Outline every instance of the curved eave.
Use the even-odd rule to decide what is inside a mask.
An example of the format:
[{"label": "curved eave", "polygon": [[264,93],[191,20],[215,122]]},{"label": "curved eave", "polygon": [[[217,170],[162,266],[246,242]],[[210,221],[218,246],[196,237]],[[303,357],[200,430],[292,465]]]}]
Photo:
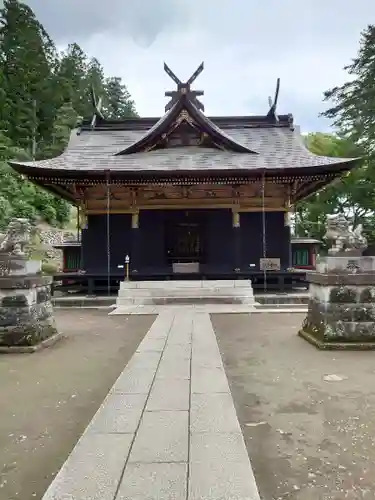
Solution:
[{"label": "curved eave", "polygon": [[[299,186],[293,197],[293,203],[296,203],[306,199],[320,191],[346,173],[347,173],[357,166],[362,160],[362,158],[356,158],[352,159],[347,159],[338,164],[330,164],[325,167],[325,171],[324,173],[326,177],[322,174],[319,178],[308,181]],[[320,171],[324,167],[319,167]]]},{"label": "curved eave", "polygon": [[199,110],[186,96],[182,96],[176,104],[148,131],[143,137],[115,155],[116,156],[136,153],[144,151],[156,144],[166,134],[167,134],[182,111],[186,110],[189,115],[203,132],[213,139],[213,141],[221,145],[226,149],[239,153],[258,154],[258,153],[241,144],[226,134]]},{"label": "curved eave", "polygon": [[235,176],[242,177],[262,178],[263,174],[266,178],[275,177],[282,178],[307,178],[313,176],[321,176],[328,175],[333,178],[339,176],[348,171],[352,170],[361,159],[355,158],[356,159],[340,160],[335,163],[325,164],[317,166],[313,166],[282,168],[260,168],[216,169],[212,168],[188,170],[183,169],[167,170],[158,169],[138,170],[132,170],[128,169],[124,170],[109,169],[91,169],[53,168],[42,167],[32,162],[16,162],[12,161],[8,163],[19,173],[36,180],[39,183],[45,182],[46,184],[57,179],[65,180],[74,179],[78,181],[91,179],[106,180],[109,174],[111,179],[137,179],[142,178],[146,180],[151,177],[159,177],[174,178],[190,176],[191,177],[213,177],[217,176],[226,177],[231,177]]}]

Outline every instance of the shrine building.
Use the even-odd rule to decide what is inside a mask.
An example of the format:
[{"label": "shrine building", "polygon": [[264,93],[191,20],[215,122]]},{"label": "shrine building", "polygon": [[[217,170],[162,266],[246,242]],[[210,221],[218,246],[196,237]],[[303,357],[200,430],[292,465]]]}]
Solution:
[{"label": "shrine building", "polygon": [[68,146],[60,156],[42,161],[11,161],[10,165],[29,180],[76,205],[79,209],[82,231],[80,242],[80,273],[98,279],[119,280],[124,275],[124,262],[128,254],[130,262],[130,279],[219,279],[248,278],[267,273],[271,276],[289,272],[293,265],[289,216],[296,204],[353,168],[357,159],[316,156],[308,150],[291,114],[278,115],[279,79],[274,99],[270,99],[264,116],[206,116],[201,98],[203,91],[192,90],[192,84],[203,69],[203,63],[185,84],[165,64],[165,70],[178,88],[165,94],[170,99],[161,118],[138,117],[121,120],[108,120],[102,112],[102,101],[93,94],[94,116],[72,132]]}]

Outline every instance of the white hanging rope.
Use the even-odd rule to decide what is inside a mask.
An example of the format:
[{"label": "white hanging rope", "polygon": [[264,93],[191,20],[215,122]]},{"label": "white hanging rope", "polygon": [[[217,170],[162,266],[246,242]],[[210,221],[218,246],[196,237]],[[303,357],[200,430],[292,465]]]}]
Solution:
[{"label": "white hanging rope", "polygon": [[111,281],[110,276],[111,260],[110,249],[111,251],[110,244],[110,185],[109,174],[108,172],[107,179],[107,209],[106,213],[107,217],[106,223],[107,235],[107,292],[108,296],[110,295],[111,291]]},{"label": "white hanging rope", "polygon": [[[266,237],[266,223],[265,200],[265,172],[263,172],[262,179],[262,190],[261,194],[262,200],[262,225],[263,247],[263,259],[266,259],[267,254]],[[267,272],[266,267],[264,262],[263,268],[264,288],[264,292],[267,292]]]}]

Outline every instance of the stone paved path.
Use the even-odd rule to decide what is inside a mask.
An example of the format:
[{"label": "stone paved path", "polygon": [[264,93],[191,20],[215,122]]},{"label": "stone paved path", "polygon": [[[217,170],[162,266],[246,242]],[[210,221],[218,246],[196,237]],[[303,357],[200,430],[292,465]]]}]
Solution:
[{"label": "stone paved path", "polygon": [[171,309],[159,315],[125,369],[115,384],[63,467],[42,500],[260,500],[213,329],[208,313],[179,313]]}]

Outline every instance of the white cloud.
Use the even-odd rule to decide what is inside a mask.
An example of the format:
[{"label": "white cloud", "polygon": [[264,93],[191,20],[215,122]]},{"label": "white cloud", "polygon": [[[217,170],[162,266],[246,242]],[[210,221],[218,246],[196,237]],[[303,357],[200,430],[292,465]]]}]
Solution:
[{"label": "white cloud", "polygon": [[92,0],[65,0],[58,2],[47,2],[40,0],[29,0],[29,4],[58,43],[78,41],[87,52],[101,60],[107,74],[121,76],[128,87],[142,116],[162,115],[166,101],[164,93],[175,85],[163,71],[163,61],[167,62],[180,79],[187,79],[203,59],[205,63],[205,70],[195,82],[195,87],[206,91],[203,100],[208,114],[215,115],[261,113],[266,112],[268,95],[273,94],[277,76],[281,78],[281,89],[278,112],[292,112],[303,130],[324,130],[330,125],[318,116],[323,109],[322,96],[324,90],[343,82],[347,77],[342,69],[356,55],[360,32],[368,23],[375,22],[375,3],[371,0],[359,0],[352,2],[317,0],[261,0],[192,0],[185,2],[174,0],[110,0],[105,3]]}]

